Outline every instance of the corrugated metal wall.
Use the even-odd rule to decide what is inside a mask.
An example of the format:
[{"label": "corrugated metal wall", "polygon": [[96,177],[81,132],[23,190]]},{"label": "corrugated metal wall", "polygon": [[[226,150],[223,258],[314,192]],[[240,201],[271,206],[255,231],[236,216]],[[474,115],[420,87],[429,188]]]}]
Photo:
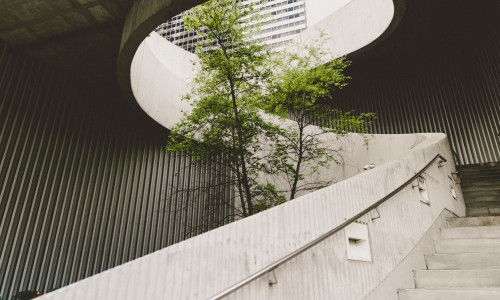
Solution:
[{"label": "corrugated metal wall", "polygon": [[207,204],[231,198],[228,188],[223,194],[220,186],[208,192],[202,190],[188,195],[177,188],[196,189],[218,180],[218,159],[206,166],[193,166],[186,155],[179,153],[168,154],[164,149],[167,131],[145,121],[133,123],[122,115],[119,103],[91,87],[67,79],[65,75],[53,71],[43,65],[34,63],[0,44],[0,297],[8,300],[17,290],[38,289],[43,291],[63,286],[180,241],[209,228],[205,224],[220,224],[229,222],[227,206]]},{"label": "corrugated metal wall", "polygon": [[[349,72],[352,77],[351,84],[335,98],[335,106],[347,110],[354,109],[358,112],[377,112],[377,118],[372,129],[372,133],[396,133],[441,132],[447,133],[452,147],[458,154],[463,164],[473,164],[500,161],[500,78],[500,26],[497,10],[485,9],[475,1],[462,2],[460,6],[432,3],[421,8],[414,2],[409,1],[405,19],[409,24],[402,24],[402,29],[389,40],[371,51],[376,54],[370,57],[352,57],[353,65]],[[432,6],[433,13],[419,11]]]}]

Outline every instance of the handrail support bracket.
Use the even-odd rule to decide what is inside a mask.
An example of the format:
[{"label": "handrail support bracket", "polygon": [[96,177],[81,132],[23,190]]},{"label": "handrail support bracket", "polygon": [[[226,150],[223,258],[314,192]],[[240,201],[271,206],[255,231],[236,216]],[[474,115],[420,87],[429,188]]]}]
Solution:
[{"label": "handrail support bracket", "polygon": [[273,270],[268,273],[268,282],[270,286],[271,286],[278,283],[277,279],[274,268]]}]

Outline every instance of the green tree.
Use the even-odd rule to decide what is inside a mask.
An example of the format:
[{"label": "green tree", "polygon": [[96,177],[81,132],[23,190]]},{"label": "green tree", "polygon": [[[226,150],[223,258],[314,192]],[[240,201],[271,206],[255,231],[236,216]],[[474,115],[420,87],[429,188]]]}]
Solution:
[{"label": "green tree", "polygon": [[261,15],[254,12],[252,5],[244,5],[240,0],[211,0],[190,10],[183,19],[185,27],[189,30],[195,30],[200,37],[197,47],[197,74],[192,82],[191,91],[184,98],[192,104],[192,111],[184,114],[183,118],[172,130],[167,148],[168,151],[184,150],[197,161],[202,162],[220,153],[224,153],[224,162],[233,174],[241,205],[241,216],[248,216],[282,198],[271,183],[262,183],[258,179],[264,167],[266,154],[264,147],[280,128],[267,120],[260,111],[264,106],[264,88],[271,75],[268,65],[269,50],[248,37],[258,31]]},{"label": "green tree", "polygon": [[344,74],[344,70],[350,65],[350,61],[343,57],[335,59],[330,51],[325,48],[326,36],[321,32],[319,39],[309,43],[295,43],[289,47],[290,51],[283,51],[275,55],[273,61],[273,77],[268,87],[268,112],[291,118],[294,122],[288,122],[283,131],[281,138],[276,140],[274,144],[274,152],[271,160],[269,173],[284,175],[289,186],[290,199],[294,199],[300,191],[307,191],[319,189],[331,184],[331,179],[322,180],[318,178],[312,181],[305,180],[307,176],[319,175],[320,168],[329,168],[332,162],[342,164],[342,151],[340,143],[335,144],[331,140],[338,140],[352,132],[365,133],[375,114],[370,113],[364,113],[357,115],[351,112],[343,112],[332,107],[333,96],[337,90],[344,88],[350,78]]}]

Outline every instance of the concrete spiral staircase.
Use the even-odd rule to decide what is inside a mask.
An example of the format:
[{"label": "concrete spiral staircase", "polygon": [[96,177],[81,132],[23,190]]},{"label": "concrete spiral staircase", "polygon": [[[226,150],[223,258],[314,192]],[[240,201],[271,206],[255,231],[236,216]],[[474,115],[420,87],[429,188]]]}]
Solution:
[{"label": "concrete spiral staircase", "polygon": [[439,240],[435,240],[436,254],[425,255],[427,270],[414,270],[415,289],[398,290],[399,300],[496,300],[500,299],[500,216],[484,216],[482,217],[454,218],[448,220],[448,228],[443,229]]}]

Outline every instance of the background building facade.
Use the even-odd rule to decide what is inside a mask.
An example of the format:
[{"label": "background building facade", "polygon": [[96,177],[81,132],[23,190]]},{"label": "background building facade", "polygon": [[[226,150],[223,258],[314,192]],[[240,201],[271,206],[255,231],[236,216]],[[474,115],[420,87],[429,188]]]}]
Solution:
[{"label": "background building facade", "polygon": [[[276,50],[282,49],[300,33],[307,28],[305,5],[305,0],[272,0],[268,1],[256,0],[246,0],[245,3],[253,3],[256,9],[263,9],[270,16],[265,20],[269,23],[261,27],[262,33],[254,37],[257,40],[268,45]],[[155,31],[174,44],[190,52],[195,53],[196,42],[200,39],[195,32],[186,30],[183,25],[182,17],[187,13],[183,12],[157,27]]]}]

